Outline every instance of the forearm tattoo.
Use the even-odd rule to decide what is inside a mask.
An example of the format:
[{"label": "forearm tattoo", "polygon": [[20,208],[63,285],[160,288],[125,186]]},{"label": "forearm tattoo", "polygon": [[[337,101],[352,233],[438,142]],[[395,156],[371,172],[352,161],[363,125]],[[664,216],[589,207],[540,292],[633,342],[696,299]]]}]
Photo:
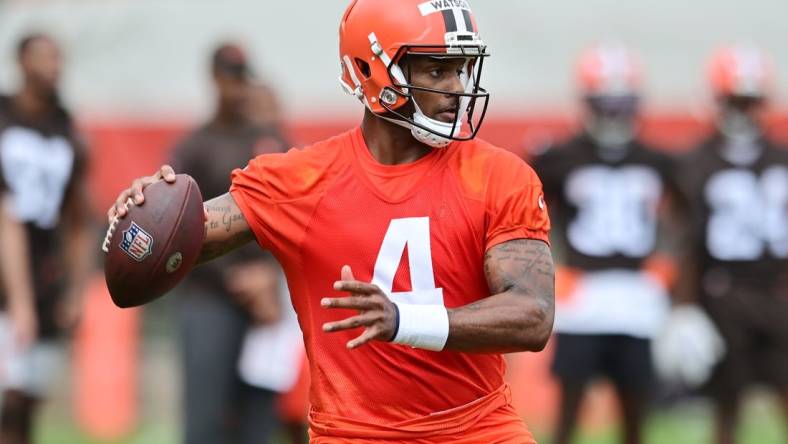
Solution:
[{"label": "forearm tattoo", "polygon": [[538,240],[528,239],[518,239],[501,244],[490,249],[485,255],[484,264],[485,273],[491,293],[496,294],[514,291],[534,297],[545,303],[552,303],[554,292],[554,266],[550,249],[546,243]]},{"label": "forearm tattoo", "polygon": [[209,201],[204,204],[207,214],[207,220],[205,224],[205,239],[199,260],[199,263],[205,262],[225,254],[237,248],[254,239],[253,233],[249,227],[243,214],[229,194],[225,194]]}]

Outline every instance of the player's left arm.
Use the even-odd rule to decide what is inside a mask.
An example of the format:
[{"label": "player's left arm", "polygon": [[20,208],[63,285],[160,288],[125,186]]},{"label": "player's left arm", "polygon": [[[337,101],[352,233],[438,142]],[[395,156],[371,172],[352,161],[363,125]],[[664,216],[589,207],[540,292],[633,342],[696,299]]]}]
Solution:
[{"label": "player's left arm", "polygon": [[552,331],[554,315],[554,266],[549,246],[541,240],[529,239],[514,239],[493,247],[486,253],[484,268],[491,296],[462,307],[448,310],[450,331],[446,345],[447,349],[470,352],[492,352],[541,351],[545,346]]},{"label": "player's left arm", "polygon": [[[549,246],[541,240],[527,239],[517,239],[505,242],[491,248],[485,256],[485,274],[492,295],[465,306],[448,310],[449,334],[444,349],[468,352],[489,353],[501,353],[523,351],[539,351],[544,348],[552,331],[554,312],[554,266]],[[391,341],[398,334],[397,308],[376,285],[355,280],[349,266],[342,269],[341,280],[335,283],[334,290],[350,293],[350,297],[336,298],[324,298],[321,303],[324,308],[335,309],[356,309],[360,314],[339,321],[326,323],[322,328],[329,333],[364,327],[363,333],[348,343],[348,348],[357,348],[372,340]]]}]

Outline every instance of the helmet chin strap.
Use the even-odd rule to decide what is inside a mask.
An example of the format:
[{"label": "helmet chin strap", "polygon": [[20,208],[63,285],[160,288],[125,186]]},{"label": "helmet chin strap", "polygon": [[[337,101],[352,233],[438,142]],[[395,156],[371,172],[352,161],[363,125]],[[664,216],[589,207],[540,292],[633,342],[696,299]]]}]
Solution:
[{"label": "helmet chin strap", "polygon": [[[451,138],[459,135],[462,124],[462,118],[458,115],[454,122],[448,123],[429,118],[422,111],[414,99],[413,101],[415,109],[413,116],[413,120],[417,125],[410,125],[412,134],[418,141],[434,148],[443,148],[447,146],[452,142]],[[424,127],[422,129],[418,125]]]},{"label": "helmet chin strap", "polygon": [[458,116],[455,122],[449,123],[443,122],[427,117],[421,110],[415,100],[413,100],[415,110],[413,116],[413,124],[407,121],[376,114],[380,118],[400,126],[411,130],[411,133],[416,140],[433,148],[443,148],[449,145],[453,141],[450,137],[455,137],[460,134],[462,125],[462,117]]}]

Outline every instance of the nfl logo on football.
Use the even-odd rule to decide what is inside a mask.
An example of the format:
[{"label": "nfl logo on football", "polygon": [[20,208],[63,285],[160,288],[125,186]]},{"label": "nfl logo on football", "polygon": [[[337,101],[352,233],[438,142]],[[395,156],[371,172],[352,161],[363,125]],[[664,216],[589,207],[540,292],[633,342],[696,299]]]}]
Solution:
[{"label": "nfl logo on football", "polygon": [[153,238],[144,230],[134,222],[132,221],[128,230],[123,231],[122,240],[119,247],[124,250],[129,256],[139,262],[143,261],[148,256],[152,253]]}]

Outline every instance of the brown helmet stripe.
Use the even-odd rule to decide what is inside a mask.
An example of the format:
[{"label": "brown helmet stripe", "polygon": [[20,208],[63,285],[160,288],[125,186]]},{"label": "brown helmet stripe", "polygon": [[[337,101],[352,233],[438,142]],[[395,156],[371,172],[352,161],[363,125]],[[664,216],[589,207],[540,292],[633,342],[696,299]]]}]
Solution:
[{"label": "brown helmet stripe", "polygon": [[467,33],[468,32],[476,32],[473,25],[471,17],[470,11],[466,9],[462,9],[462,13],[466,28]]},{"label": "brown helmet stripe", "polygon": [[445,9],[441,11],[444,20],[447,33],[453,32],[457,32],[458,28],[454,13],[452,9]]}]

